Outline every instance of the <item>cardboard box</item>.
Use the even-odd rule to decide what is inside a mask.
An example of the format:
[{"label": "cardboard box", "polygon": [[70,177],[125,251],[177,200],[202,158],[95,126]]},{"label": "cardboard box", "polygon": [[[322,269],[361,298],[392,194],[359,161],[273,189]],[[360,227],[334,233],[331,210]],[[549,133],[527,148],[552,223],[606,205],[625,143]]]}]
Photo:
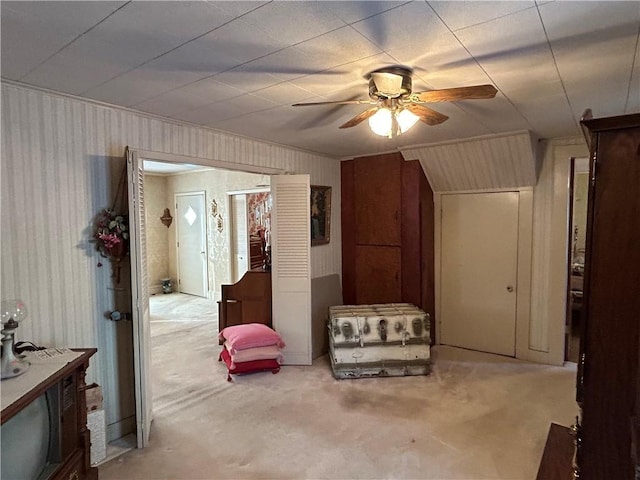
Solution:
[{"label": "cardboard box", "polygon": [[87,413],[97,410],[103,409],[103,396],[101,387],[96,384],[93,384],[88,386],[86,390],[85,389],[86,401]]}]

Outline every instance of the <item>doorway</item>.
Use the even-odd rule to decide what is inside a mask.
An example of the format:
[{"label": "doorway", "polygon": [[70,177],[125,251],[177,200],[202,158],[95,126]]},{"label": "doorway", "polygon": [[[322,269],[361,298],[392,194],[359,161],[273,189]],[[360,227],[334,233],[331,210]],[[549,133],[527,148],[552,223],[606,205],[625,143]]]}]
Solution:
[{"label": "doorway", "polygon": [[206,236],[205,192],[195,192],[175,195],[176,215],[176,236],[178,284],[178,291],[184,293],[206,298],[208,296]]},{"label": "doorway", "polygon": [[569,251],[568,255],[569,263],[568,270],[567,301],[565,353],[565,360],[577,363],[579,359],[581,318],[583,290],[583,281],[585,254],[589,175],[589,165],[588,158],[572,158],[571,179],[570,225],[569,232],[568,247]]},{"label": "doorway", "polygon": [[[266,167],[255,167],[257,174],[277,174],[272,177],[273,217],[271,245],[273,268],[272,297],[274,326],[287,344],[287,353],[284,358],[284,364],[311,364],[311,321],[309,207],[310,188],[308,174],[280,175],[282,171]],[[130,216],[135,219],[132,223],[131,248],[134,339],[133,344],[135,362],[136,406],[138,437],[138,447],[142,448],[148,444],[152,416],[151,375],[151,339],[149,321],[149,279],[147,264],[147,219],[153,221],[153,214],[148,209],[142,159],[152,159],[174,165],[187,157],[126,149],[130,189],[129,194]],[[218,233],[217,239],[229,241],[229,218],[221,214],[221,206],[214,194],[206,211],[216,219],[208,224]],[[246,166],[225,162],[203,160],[203,164],[209,164],[218,169],[210,183],[225,184],[220,177],[226,173],[241,173]],[[227,249],[224,267],[228,273],[231,265]],[[218,286],[226,277],[217,277],[215,281]],[[222,206],[227,213],[229,207],[226,202]],[[227,198],[225,193],[217,198]],[[232,189],[226,186],[225,192]]]},{"label": "doorway", "polygon": [[[178,253],[176,247],[180,237],[179,231],[197,225],[197,218],[203,219],[210,239],[203,243],[201,234],[194,235],[197,254],[209,251],[212,255],[203,255],[212,261],[208,282],[213,285],[228,281],[224,274],[230,263],[227,245],[229,232],[228,219],[221,214],[226,214],[225,198],[227,189],[250,185],[264,178],[261,174],[222,169],[190,164],[183,165],[176,162],[155,162],[162,164],[159,173],[152,165],[155,175],[147,175],[149,163],[141,161],[156,157],[134,151],[131,155],[139,185],[129,204],[144,206],[132,227],[143,244],[132,243],[132,262],[135,257],[141,282],[135,281],[131,289],[138,295],[137,307],[142,306],[149,314],[134,316],[134,328],[147,332],[134,339],[133,348],[141,366],[135,369],[135,383],[144,385],[145,396],[136,394],[136,423],[138,427],[138,448],[148,445],[151,418],[164,413],[152,410],[154,402],[166,406],[166,380],[171,384],[171,395],[188,397],[190,389],[188,363],[176,362],[170,376],[162,362],[167,360],[166,352],[162,352],[169,342],[165,339],[191,337],[196,338],[196,333],[205,334],[209,340],[202,342],[202,348],[213,355],[217,328],[217,303],[214,295],[194,296],[178,292]],[[174,293],[163,294],[161,282],[164,277],[171,278],[176,286]],[[164,213],[169,206],[174,213],[173,222],[167,222]],[[216,198],[221,205],[213,210]],[[184,285],[184,267],[180,277]],[[199,302],[197,310],[190,302]],[[156,298],[150,301],[149,294],[155,294]],[[201,189],[193,185],[200,181]],[[180,373],[174,369],[185,369]],[[160,304],[154,300],[164,300]]]}]

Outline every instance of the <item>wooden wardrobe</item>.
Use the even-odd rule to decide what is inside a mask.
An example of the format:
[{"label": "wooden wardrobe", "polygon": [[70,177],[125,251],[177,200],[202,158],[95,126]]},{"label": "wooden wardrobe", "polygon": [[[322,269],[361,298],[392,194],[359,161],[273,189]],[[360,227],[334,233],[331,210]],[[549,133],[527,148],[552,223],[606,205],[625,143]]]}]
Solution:
[{"label": "wooden wardrobe", "polygon": [[584,286],[582,335],[576,387],[576,399],[580,408],[578,432],[577,467],[581,480],[615,479],[620,480],[632,480],[638,478],[638,418],[640,414],[639,369],[640,331],[640,114],[584,120],[590,142],[591,159]]}]

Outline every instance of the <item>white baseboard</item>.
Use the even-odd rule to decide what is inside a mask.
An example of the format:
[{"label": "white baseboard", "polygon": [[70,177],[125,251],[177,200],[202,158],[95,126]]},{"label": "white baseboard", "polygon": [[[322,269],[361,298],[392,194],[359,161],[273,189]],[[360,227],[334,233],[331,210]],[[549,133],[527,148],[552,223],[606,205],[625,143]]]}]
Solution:
[{"label": "white baseboard", "polygon": [[117,439],[119,439],[131,433],[136,434],[136,429],[135,416],[132,416],[106,426],[106,438],[107,444]]}]

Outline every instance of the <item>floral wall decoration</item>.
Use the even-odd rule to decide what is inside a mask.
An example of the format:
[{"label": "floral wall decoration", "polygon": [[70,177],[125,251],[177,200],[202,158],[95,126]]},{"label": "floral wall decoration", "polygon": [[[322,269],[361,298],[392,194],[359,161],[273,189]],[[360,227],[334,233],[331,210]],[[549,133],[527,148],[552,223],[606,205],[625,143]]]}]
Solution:
[{"label": "floral wall decoration", "polygon": [[[118,183],[112,206],[101,211],[94,219],[93,239],[101,256],[110,260],[113,268],[112,276],[118,285],[120,282],[121,263],[123,259],[129,252],[129,228],[128,215],[119,212],[123,212],[128,211],[127,200],[126,175],[126,165],[122,170]],[[98,266],[103,266],[99,261]]]},{"label": "floral wall decoration", "polygon": [[[94,240],[101,256],[108,259],[112,262],[113,272],[113,277],[115,277],[116,283],[120,283],[120,277],[121,261],[127,254],[129,250],[129,234],[128,219],[126,215],[120,215],[111,209],[105,209],[97,215],[94,222]],[[102,266],[99,262],[98,266]]]}]

